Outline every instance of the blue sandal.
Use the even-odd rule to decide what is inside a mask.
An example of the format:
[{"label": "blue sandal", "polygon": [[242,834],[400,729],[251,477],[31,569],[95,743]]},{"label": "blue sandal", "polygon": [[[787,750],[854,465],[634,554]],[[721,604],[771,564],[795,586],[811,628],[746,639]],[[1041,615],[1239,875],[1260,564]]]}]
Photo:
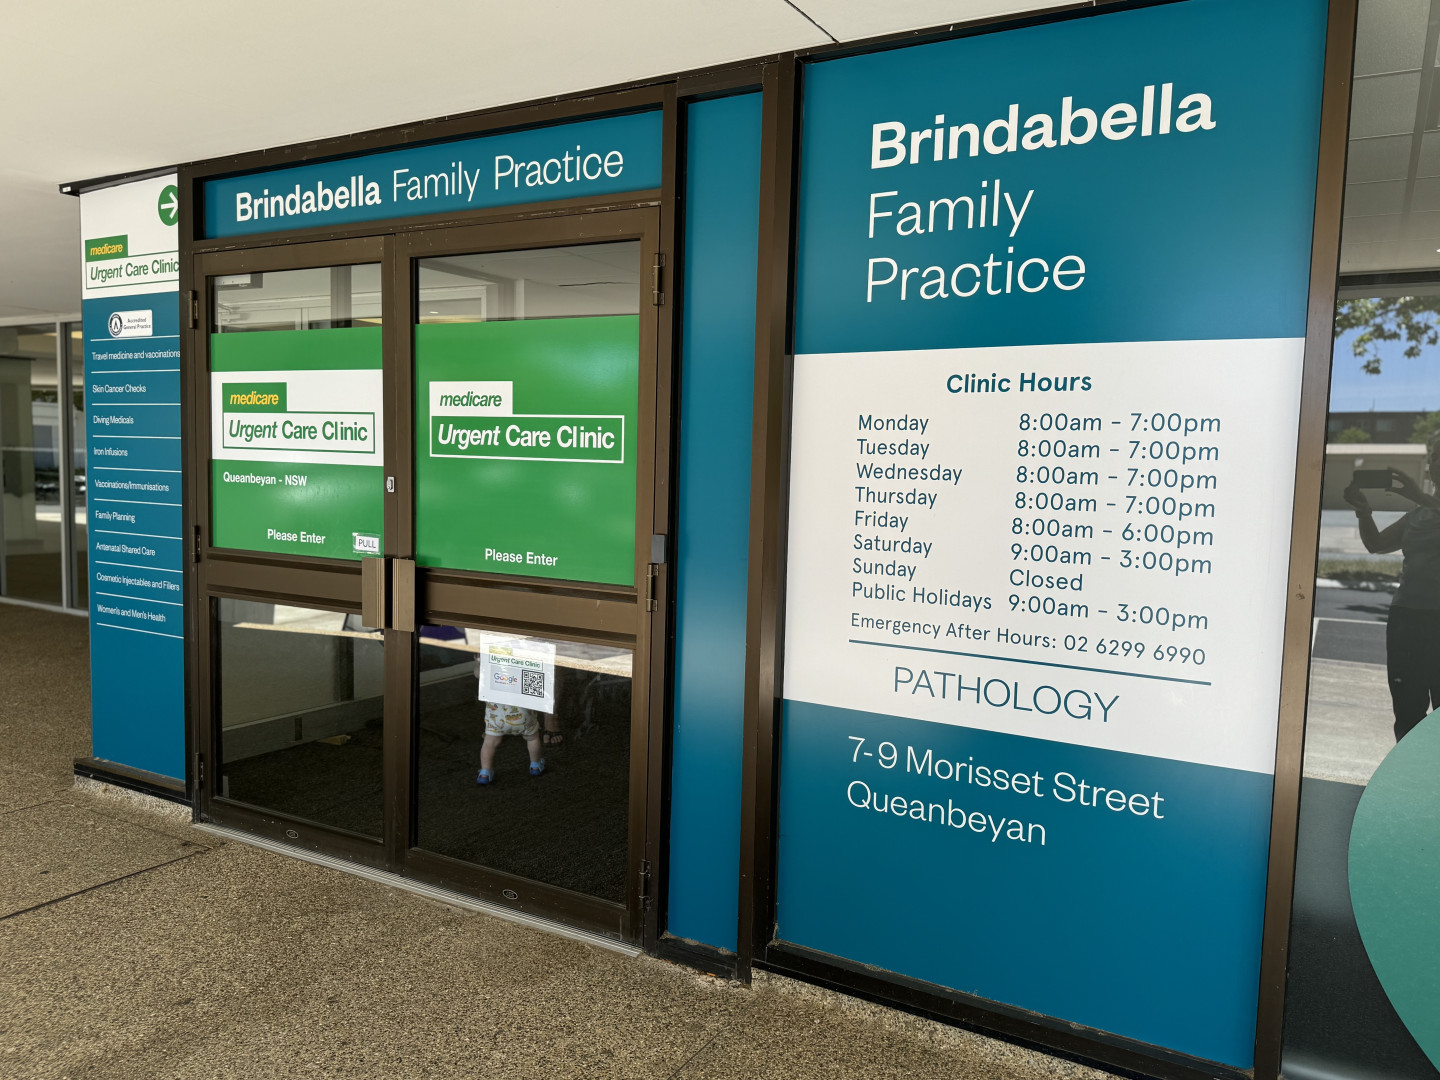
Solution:
[{"label": "blue sandal", "polygon": [[485,768],[480,768],[476,780],[477,785],[485,786],[494,782],[494,776],[492,770]]},{"label": "blue sandal", "polygon": [[545,770],[546,764],[544,758],[530,762],[529,771],[531,777],[539,777]]}]

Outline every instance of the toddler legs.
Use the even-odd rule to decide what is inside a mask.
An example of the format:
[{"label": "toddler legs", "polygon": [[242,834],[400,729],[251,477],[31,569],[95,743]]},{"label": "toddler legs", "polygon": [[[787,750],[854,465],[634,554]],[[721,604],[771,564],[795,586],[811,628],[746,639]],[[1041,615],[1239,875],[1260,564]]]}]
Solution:
[{"label": "toddler legs", "polygon": [[[493,770],[493,766],[495,753],[504,736],[487,734],[484,738],[481,749],[481,767],[488,770]],[[532,748],[531,753],[532,761],[537,755]]]}]

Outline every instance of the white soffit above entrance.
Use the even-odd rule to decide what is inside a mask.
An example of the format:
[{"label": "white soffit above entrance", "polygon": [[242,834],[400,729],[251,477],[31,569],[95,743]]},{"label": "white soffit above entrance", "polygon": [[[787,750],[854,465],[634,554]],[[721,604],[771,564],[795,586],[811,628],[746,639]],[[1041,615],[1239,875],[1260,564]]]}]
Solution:
[{"label": "white soffit above entrance", "polygon": [[411,5],[379,0],[255,0],[243,6],[162,0],[127,3],[31,4],[5,3],[7,62],[0,98],[0,319],[79,310],[78,206],[55,187],[63,181],[129,172],[574,92],[805,47],[1049,6],[1037,0],[542,0],[426,0]]},{"label": "white soffit above entrance", "polygon": [[797,6],[827,32],[841,41],[850,41],[921,28],[942,26],[950,22],[967,21],[1057,6],[1064,0],[1053,0],[1049,3],[1029,2],[1025,0],[884,0],[865,2],[854,0],[797,0]]}]

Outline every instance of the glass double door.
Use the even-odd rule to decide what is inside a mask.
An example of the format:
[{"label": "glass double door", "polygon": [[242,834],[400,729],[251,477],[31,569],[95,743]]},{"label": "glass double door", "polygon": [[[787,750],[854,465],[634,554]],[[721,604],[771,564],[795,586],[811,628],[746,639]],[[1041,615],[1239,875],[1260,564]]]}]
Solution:
[{"label": "glass double door", "polygon": [[661,700],[650,688],[663,670],[666,504],[669,363],[661,364],[651,270],[656,263],[656,212],[637,210],[197,256],[196,374],[191,383],[194,490],[198,798],[206,817],[292,845],[329,853],[629,941],[645,937],[649,869],[658,844],[654,829]]}]

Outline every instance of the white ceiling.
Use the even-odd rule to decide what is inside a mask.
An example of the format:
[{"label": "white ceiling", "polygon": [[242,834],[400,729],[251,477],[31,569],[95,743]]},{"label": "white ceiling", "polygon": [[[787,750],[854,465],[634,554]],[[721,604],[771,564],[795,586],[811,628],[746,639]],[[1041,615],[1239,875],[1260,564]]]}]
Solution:
[{"label": "white ceiling", "polygon": [[78,200],[57,193],[61,182],[129,172],[546,97],[811,46],[1045,6],[1046,0],[739,0],[325,0],[254,0],[242,5],[201,0],[81,0],[69,4],[0,0],[7,49],[0,95],[0,319],[79,311]]}]

